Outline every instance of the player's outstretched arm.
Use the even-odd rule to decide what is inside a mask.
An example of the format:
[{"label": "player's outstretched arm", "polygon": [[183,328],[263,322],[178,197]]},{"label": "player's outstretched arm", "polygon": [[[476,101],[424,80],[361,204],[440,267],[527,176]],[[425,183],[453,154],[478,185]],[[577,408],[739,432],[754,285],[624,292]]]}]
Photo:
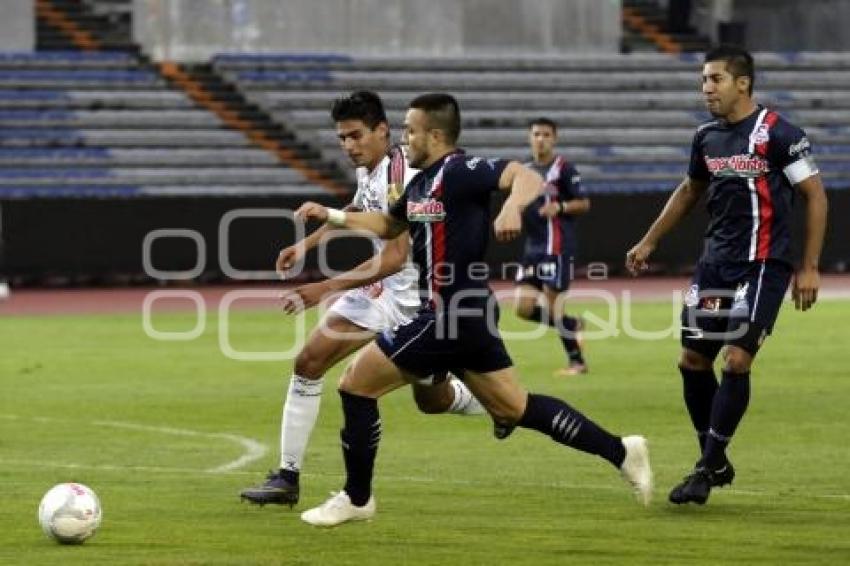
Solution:
[{"label": "player's outstretched arm", "polygon": [[686,177],[680,184],[668,200],[661,212],[640,241],[627,252],[626,259],[626,267],[634,276],[647,268],[647,260],[657,246],[660,239],[676,226],[694,207],[709,185],[706,181]]},{"label": "player's outstretched arm", "polygon": [[521,219],[522,212],[526,206],[541,194],[544,186],[542,177],[536,172],[513,160],[504,169],[499,180],[499,189],[510,191],[510,195],[503,205],[499,215],[494,222],[494,227],[497,240],[502,241],[508,241],[516,237],[520,234],[522,226]]},{"label": "player's outstretched arm", "polygon": [[346,212],[341,210],[329,208],[314,202],[306,202],[295,213],[296,217],[304,220],[311,219],[329,223],[335,226],[348,228],[352,230],[369,232],[383,239],[394,239],[407,229],[406,223],[392,216],[378,212]]},{"label": "player's outstretched arm", "polygon": [[796,187],[806,200],[806,221],[802,263],[794,278],[792,289],[792,295],[797,309],[804,311],[809,309],[816,302],[820,283],[818,265],[826,229],[828,206],[826,195],[820,175],[815,174],[800,182]]},{"label": "player's outstretched arm", "polygon": [[[307,252],[317,246],[325,236],[333,227],[325,223],[306,237],[301,240],[281,249],[275,263],[275,267],[277,272],[282,279],[285,279],[288,271],[299,261],[305,256]],[[349,204],[343,210],[356,210],[358,209]]]},{"label": "player's outstretched arm", "polygon": [[383,250],[349,271],[323,281],[303,285],[291,290],[281,293],[280,298],[284,312],[291,314],[295,314],[315,306],[330,294],[370,284],[399,271],[404,265],[407,259],[410,246],[409,236],[406,231],[395,239],[388,242]]},{"label": "player's outstretched arm", "polygon": [[388,241],[383,250],[349,271],[336,276],[328,280],[328,286],[331,291],[341,291],[355,288],[373,283],[397,272],[405,265],[410,249],[410,239],[407,230],[393,240]]}]

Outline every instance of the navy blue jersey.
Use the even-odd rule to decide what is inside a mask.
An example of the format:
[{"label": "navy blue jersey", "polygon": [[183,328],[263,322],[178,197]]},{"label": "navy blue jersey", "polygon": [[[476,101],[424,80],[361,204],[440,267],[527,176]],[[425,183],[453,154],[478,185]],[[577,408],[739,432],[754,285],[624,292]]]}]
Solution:
[{"label": "navy blue jersey", "polygon": [[773,111],[760,106],[751,115],[739,122],[730,124],[717,120],[701,125],[694,137],[688,174],[692,179],[709,181],[707,206],[710,221],[705,237],[705,245],[702,260],[709,263],[761,261],[772,259],[790,263],[791,211],[793,200],[793,186],[818,172],[811,155],[811,146],[803,131]]},{"label": "navy blue jersey", "polygon": [[551,219],[539,214],[539,209],[546,203],[587,198],[581,186],[579,172],[563,156],[556,156],[550,164],[540,165],[534,162],[525,163],[528,167],[538,172],[544,177],[546,185],[544,193],[527,206],[523,215],[523,226],[526,236],[524,251],[525,255],[561,255],[574,256],[576,251],[576,236],[573,216],[569,214],[561,214]]},{"label": "navy blue jersey", "polygon": [[420,272],[419,287],[425,301],[449,306],[452,295],[463,290],[487,289],[487,274],[482,272],[484,257],[490,234],[490,193],[498,189],[498,181],[508,161],[500,159],[486,159],[466,155],[461,152],[453,152],[424,169],[409,182],[403,195],[390,210],[390,214],[408,224],[412,241],[412,257]]}]

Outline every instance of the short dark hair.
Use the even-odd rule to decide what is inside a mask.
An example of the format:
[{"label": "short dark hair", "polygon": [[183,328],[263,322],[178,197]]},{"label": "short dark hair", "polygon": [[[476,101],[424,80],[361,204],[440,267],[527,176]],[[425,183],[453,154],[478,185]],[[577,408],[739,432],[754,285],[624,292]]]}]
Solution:
[{"label": "short dark hair", "polygon": [[704,63],[719,61],[725,61],[726,65],[726,70],[735,78],[744,76],[750,78],[749,94],[752,95],[755,78],[755,67],[752,55],[746,50],[740,47],[731,45],[721,45],[707,52],[704,59]]},{"label": "short dark hair", "polygon": [[446,135],[448,143],[455,144],[459,137],[461,129],[460,110],[457,100],[451,94],[441,93],[427,93],[414,98],[409,104],[409,108],[421,110],[427,114],[430,128],[442,130]]},{"label": "short dark hair", "polygon": [[381,123],[388,123],[383,104],[379,95],[371,91],[362,90],[356,91],[346,97],[337,98],[333,104],[331,112],[332,117],[335,122],[346,120],[360,120],[373,131]]},{"label": "short dark hair", "polygon": [[546,126],[552,129],[553,133],[557,133],[557,124],[552,120],[548,118],[544,117],[539,117],[530,121],[528,125],[529,130],[535,126]]}]

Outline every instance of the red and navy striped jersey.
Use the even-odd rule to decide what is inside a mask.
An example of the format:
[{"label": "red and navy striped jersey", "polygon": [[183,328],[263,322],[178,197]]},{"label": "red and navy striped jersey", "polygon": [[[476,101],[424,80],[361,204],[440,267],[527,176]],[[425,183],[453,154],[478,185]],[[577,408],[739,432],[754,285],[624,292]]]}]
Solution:
[{"label": "red and navy striped jersey", "polygon": [[523,216],[523,226],[526,237],[524,251],[525,255],[556,255],[575,256],[577,245],[573,215],[560,214],[553,218],[542,217],[538,211],[543,205],[550,202],[567,201],[587,197],[580,183],[580,177],[577,169],[559,154],[550,163],[541,165],[534,162],[527,162],[526,166],[540,173],[546,184],[544,192],[526,207]]},{"label": "red and navy striped jersey", "polygon": [[774,111],[760,106],[750,116],[732,125],[718,120],[701,125],[694,137],[688,174],[690,178],[709,181],[707,206],[710,221],[705,237],[703,261],[714,263],[763,261],[773,259],[789,263],[794,185],[819,172],[811,156],[811,146],[803,130],[790,123]]},{"label": "red and navy striped jersey", "polygon": [[499,179],[508,162],[501,159],[487,159],[467,155],[458,151],[450,153],[419,173],[409,182],[403,195],[390,210],[390,214],[408,224],[412,242],[412,257],[419,270],[420,291],[424,302],[450,307],[453,296],[465,290],[486,290],[488,277],[484,258],[491,230],[490,207],[490,194],[498,188]]}]

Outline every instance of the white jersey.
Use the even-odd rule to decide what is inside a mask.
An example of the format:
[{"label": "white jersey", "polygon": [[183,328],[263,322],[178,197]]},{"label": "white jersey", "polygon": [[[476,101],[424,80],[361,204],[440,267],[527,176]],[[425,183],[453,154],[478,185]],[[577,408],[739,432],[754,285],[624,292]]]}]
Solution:
[{"label": "white jersey", "polygon": [[[386,155],[370,173],[364,166],[356,169],[357,190],[351,204],[358,209],[369,212],[377,212],[388,213],[390,207],[402,194],[407,184],[419,171],[408,167],[405,159],[397,159],[393,164],[389,155]],[[418,272],[409,255],[406,262],[400,271],[383,279],[379,282],[383,288],[392,291],[401,303],[408,306],[419,305],[418,290]],[[392,166],[403,167],[403,187],[390,186],[390,170]],[[372,238],[375,254],[381,253],[387,242],[378,238]],[[393,175],[397,178],[402,175]]]}]

